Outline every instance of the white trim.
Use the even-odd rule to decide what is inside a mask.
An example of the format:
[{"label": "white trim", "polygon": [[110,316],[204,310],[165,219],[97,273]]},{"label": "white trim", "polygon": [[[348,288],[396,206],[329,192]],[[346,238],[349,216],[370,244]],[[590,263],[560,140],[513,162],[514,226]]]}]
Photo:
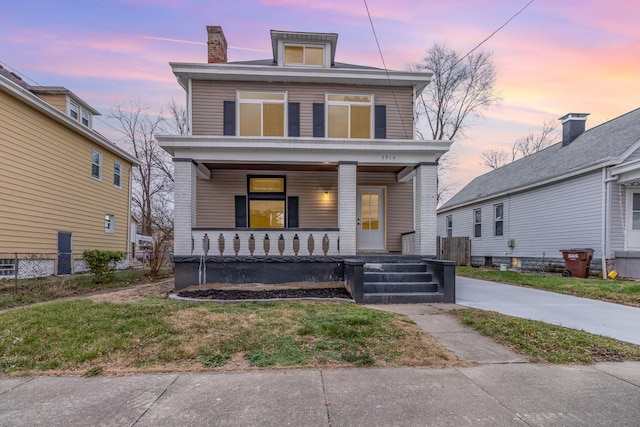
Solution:
[{"label": "white trim", "polygon": [[429,72],[387,71],[383,69],[365,68],[323,68],[301,67],[284,67],[261,65],[254,65],[227,63],[215,64],[188,63],[169,63],[181,86],[186,89],[189,79],[204,80],[266,82],[338,84],[381,86],[414,86],[417,94],[421,93],[424,88],[431,80],[433,74]]},{"label": "white trim", "polygon": [[122,182],[123,176],[122,172],[123,166],[121,162],[115,161],[114,162],[114,180],[115,182],[116,170],[116,165],[118,165],[120,170],[118,175],[119,177],[119,185],[113,184],[115,188],[122,189]]},{"label": "white trim", "polygon": [[[261,106],[260,115],[260,125],[261,127],[259,136],[248,136],[251,137],[264,137],[264,104],[282,104],[284,109],[283,114],[283,137],[288,137],[288,91],[251,90],[239,89],[236,92],[236,129],[236,135],[240,135],[241,125],[241,104],[258,104]],[[240,95],[244,93],[253,93],[270,94],[283,95],[283,100],[275,99],[246,98],[241,100]]]},{"label": "white trim", "polygon": [[[366,139],[372,139],[375,133],[374,122],[374,113],[375,103],[374,94],[366,94],[335,92],[325,92],[325,101],[324,105],[325,111],[325,135],[329,136],[329,106],[348,106],[347,129],[348,134],[347,139],[364,139],[362,138],[355,138],[351,137],[351,106],[369,106],[370,110],[369,119],[369,138],[363,138]],[[348,101],[341,101],[329,100],[329,96],[352,96],[356,97],[361,96],[365,96],[370,98],[370,102]]]},{"label": "white trim", "polygon": [[[91,175],[93,179],[100,181],[102,181],[103,173],[103,156],[101,151],[94,149],[92,149],[91,156]],[[94,153],[98,154],[98,176],[93,175],[94,157]]]},{"label": "white trim", "polygon": [[192,119],[193,113],[192,115],[193,108],[192,103],[193,99],[192,84],[192,79],[189,79],[188,82],[187,97],[186,101],[187,115],[189,129],[188,130],[188,135],[192,134],[193,124],[193,117]]}]

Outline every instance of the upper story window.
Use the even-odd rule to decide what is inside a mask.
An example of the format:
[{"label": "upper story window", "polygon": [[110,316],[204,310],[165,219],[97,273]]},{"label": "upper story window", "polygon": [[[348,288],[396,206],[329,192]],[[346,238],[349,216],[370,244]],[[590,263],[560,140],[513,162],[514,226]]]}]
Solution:
[{"label": "upper story window", "polygon": [[481,209],[474,209],[473,211],[474,225],[474,237],[479,239],[482,235],[482,214]]},{"label": "upper story window", "polygon": [[81,112],[81,123],[85,126],[90,127],[90,115],[87,111],[83,109]]},{"label": "upper story window", "polygon": [[71,102],[69,104],[69,114],[74,120],[78,120],[79,118],[79,107],[75,103]]},{"label": "upper story window", "polygon": [[285,136],[285,116],[286,92],[238,92],[238,136]]},{"label": "upper story window", "polygon": [[327,136],[330,138],[371,138],[373,122],[372,118],[373,102],[373,95],[358,95],[326,94],[327,103]]},{"label": "upper story window", "polygon": [[75,102],[68,100],[68,115],[74,120],[79,122],[83,125],[87,127],[91,128],[92,114],[86,109],[80,106]]},{"label": "upper story window", "polygon": [[494,205],[494,236],[503,236],[503,204],[496,204],[498,205]]},{"label": "upper story window", "polygon": [[321,67],[324,66],[325,60],[325,50],[324,46],[302,45],[284,45],[284,65],[296,65],[317,66]]},{"label": "upper story window", "polygon": [[114,162],[114,179],[113,184],[114,182],[114,187],[119,188],[121,188],[121,183],[122,167],[121,163],[117,162]]},{"label": "upper story window", "polygon": [[99,180],[101,179],[102,163],[102,155],[99,151],[95,150],[92,150],[92,167],[91,169],[92,173],[92,177]]}]

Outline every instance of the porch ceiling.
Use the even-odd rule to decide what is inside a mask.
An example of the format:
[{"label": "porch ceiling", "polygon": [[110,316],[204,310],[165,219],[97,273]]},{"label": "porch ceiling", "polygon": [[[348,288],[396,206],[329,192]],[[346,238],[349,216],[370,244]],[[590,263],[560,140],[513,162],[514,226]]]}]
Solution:
[{"label": "porch ceiling", "polygon": [[[284,164],[262,163],[220,163],[204,162],[202,164],[211,170],[261,170],[284,171],[337,171],[337,164]],[[357,166],[357,172],[399,173],[403,170],[402,166],[367,166]]]}]

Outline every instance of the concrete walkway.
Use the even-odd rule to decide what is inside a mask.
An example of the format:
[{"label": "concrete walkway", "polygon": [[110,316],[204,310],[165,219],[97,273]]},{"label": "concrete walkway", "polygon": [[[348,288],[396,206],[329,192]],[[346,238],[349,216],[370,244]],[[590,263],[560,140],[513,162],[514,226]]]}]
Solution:
[{"label": "concrete walkway", "polygon": [[610,337],[633,344],[640,345],[640,308],[632,307],[533,289],[456,276],[456,303],[459,305],[493,311],[522,318],[542,321],[548,323],[585,331],[596,334]]}]

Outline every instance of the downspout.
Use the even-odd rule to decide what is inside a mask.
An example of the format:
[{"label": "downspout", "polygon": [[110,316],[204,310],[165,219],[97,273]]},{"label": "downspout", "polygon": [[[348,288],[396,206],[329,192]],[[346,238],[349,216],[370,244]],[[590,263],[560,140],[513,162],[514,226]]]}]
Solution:
[{"label": "downspout", "polygon": [[619,176],[612,176],[607,166],[603,170],[603,214],[602,219],[603,223],[602,236],[602,272],[603,280],[608,280],[608,273],[606,263],[609,248],[610,228],[609,218],[608,214],[611,208],[610,203],[611,187],[611,183],[617,180]]},{"label": "downspout", "polygon": [[193,126],[192,121],[192,79],[189,79],[188,82],[187,97],[186,101],[187,117],[187,122],[188,128],[187,135],[192,135],[192,130]]}]

